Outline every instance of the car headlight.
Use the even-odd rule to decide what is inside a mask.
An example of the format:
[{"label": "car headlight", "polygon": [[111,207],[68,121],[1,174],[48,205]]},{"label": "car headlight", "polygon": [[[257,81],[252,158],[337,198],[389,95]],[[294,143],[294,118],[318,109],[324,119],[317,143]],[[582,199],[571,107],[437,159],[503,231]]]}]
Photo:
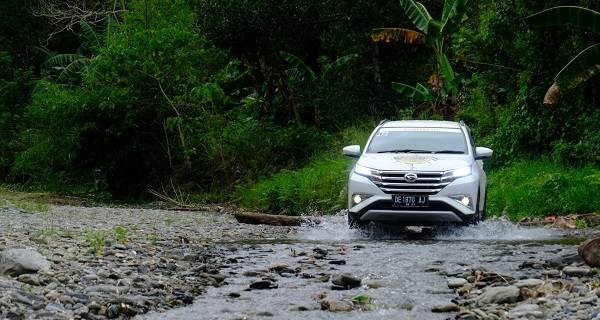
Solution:
[{"label": "car headlight", "polygon": [[354,168],[354,172],[361,175],[368,177],[371,177],[372,175],[376,175],[378,174],[377,171],[373,170],[370,168],[362,166],[358,164],[356,164]]},{"label": "car headlight", "polygon": [[472,174],[472,170],[470,166],[466,167],[464,167],[445,172],[442,177],[442,180],[447,181],[452,181],[458,178],[468,176]]}]

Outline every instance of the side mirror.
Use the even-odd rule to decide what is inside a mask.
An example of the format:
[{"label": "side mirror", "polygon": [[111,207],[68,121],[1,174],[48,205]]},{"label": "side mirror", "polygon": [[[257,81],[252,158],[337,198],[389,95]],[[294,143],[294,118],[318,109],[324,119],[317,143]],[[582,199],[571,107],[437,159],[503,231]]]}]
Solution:
[{"label": "side mirror", "polygon": [[485,147],[476,147],[475,152],[475,159],[477,160],[481,160],[486,159],[491,157],[493,153],[493,150]]},{"label": "side mirror", "polygon": [[359,145],[351,145],[343,148],[343,154],[347,156],[356,158],[360,157],[361,153],[361,149]]}]

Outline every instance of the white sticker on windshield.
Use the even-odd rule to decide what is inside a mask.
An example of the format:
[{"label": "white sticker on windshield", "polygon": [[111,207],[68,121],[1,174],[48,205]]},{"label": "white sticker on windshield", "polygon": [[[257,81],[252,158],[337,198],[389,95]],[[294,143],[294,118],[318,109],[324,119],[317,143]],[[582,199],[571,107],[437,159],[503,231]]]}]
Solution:
[{"label": "white sticker on windshield", "polygon": [[420,132],[449,132],[460,133],[461,131],[460,129],[456,128],[448,128],[426,127],[421,128],[409,127],[401,127],[399,128],[390,128],[380,129],[380,131],[385,130],[386,130],[386,136],[388,135],[390,131],[397,132],[405,131]]}]

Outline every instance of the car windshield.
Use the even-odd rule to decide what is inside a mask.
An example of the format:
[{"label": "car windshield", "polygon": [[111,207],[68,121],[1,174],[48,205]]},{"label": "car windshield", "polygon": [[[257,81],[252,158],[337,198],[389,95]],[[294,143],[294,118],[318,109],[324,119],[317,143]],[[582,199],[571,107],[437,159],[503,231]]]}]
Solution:
[{"label": "car windshield", "polygon": [[438,153],[463,154],[467,153],[467,147],[465,137],[463,133],[460,129],[446,128],[380,128],[371,140],[367,150],[368,153]]}]

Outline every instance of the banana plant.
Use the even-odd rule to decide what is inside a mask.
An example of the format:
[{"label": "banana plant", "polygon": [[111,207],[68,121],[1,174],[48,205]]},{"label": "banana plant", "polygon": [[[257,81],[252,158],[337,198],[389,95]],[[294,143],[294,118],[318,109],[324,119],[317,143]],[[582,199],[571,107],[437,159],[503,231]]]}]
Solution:
[{"label": "banana plant", "polygon": [[42,67],[48,70],[58,71],[57,81],[62,82],[67,82],[73,79],[78,79],[86,72],[90,62],[101,46],[103,41],[89,24],[81,20],[80,25],[82,32],[79,36],[81,41],[81,45],[75,53],[70,53],[58,54],[47,51],[48,56],[47,60],[43,63]]},{"label": "banana plant", "polygon": [[[319,100],[319,95],[318,90],[325,90],[335,81],[334,76],[343,70],[343,68],[355,61],[360,56],[357,54],[348,54],[337,59],[332,62],[325,57],[319,58],[320,70],[316,71],[305,63],[302,59],[288,52],[280,51],[281,58],[287,63],[288,68],[285,72],[287,77],[296,88],[305,88],[305,90],[299,90],[305,94],[303,97],[306,101],[315,101]],[[320,119],[319,103],[314,103],[314,118],[315,123],[319,123]]]},{"label": "banana plant", "polygon": [[458,87],[458,79],[445,53],[444,38],[454,32],[465,16],[465,8],[467,0],[445,0],[441,18],[437,20],[433,18],[422,3],[411,0],[400,0],[400,5],[417,30],[402,28],[382,28],[372,29],[371,38],[375,42],[383,41],[387,42],[394,41],[407,44],[424,43],[434,50],[436,73],[429,78],[430,88],[418,83],[414,86],[396,82],[392,84],[392,88],[398,92],[418,102],[431,102],[437,99],[436,95],[445,98],[449,96],[456,96]]},{"label": "banana plant", "polygon": [[[559,99],[561,91],[565,91],[573,88],[593,77],[600,72],[600,43],[595,43],[583,50],[564,66],[554,78],[554,83],[547,91],[544,98],[544,104],[555,104]],[[570,25],[581,28],[590,29],[593,33],[600,34],[600,13],[596,11],[582,7],[574,6],[557,6],[541,11],[526,18],[526,22],[531,26],[536,27],[559,26]]]}]

